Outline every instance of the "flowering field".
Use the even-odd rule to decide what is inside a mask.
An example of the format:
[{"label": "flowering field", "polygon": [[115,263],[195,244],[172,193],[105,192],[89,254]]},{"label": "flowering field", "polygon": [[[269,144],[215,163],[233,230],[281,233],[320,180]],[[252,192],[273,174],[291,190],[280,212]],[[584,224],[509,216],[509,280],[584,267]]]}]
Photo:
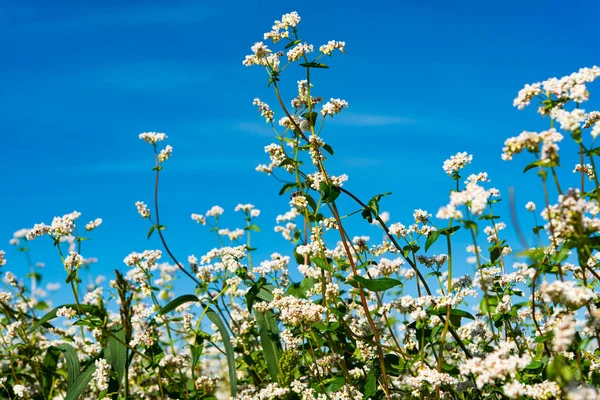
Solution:
[{"label": "flowering field", "polygon": [[[164,236],[165,222],[159,218],[159,182],[174,153],[165,133],[145,132],[138,136],[155,156],[154,202],[135,204],[143,223],[149,223],[148,237],[159,237],[162,248],[130,253],[104,289],[99,281],[85,286],[80,273],[91,262],[83,256],[87,239],[103,226],[100,217],[86,224],[77,211],[16,232],[10,242],[14,258],[0,249],[3,286],[0,291],[0,397],[8,399],[238,399],[242,400],[480,399],[600,399],[600,267],[600,187],[595,164],[600,148],[593,145],[600,132],[600,113],[581,108],[590,97],[589,84],[600,76],[600,67],[584,68],[567,76],[525,85],[513,101],[518,110],[535,108],[549,129],[506,139],[504,148],[497,151],[506,162],[523,163],[524,174],[537,174],[544,204],[511,202],[511,209],[526,209],[537,223],[532,230],[521,229],[518,219],[499,215],[496,204],[503,199],[485,172],[474,173],[473,156],[464,152],[452,155],[440,166],[452,191],[436,211],[414,210],[413,220],[390,223],[381,210],[389,193],[374,193],[366,200],[355,195],[346,175],[330,175],[326,162],[336,154],[328,142],[326,123],[348,107],[346,100],[320,97],[319,82],[312,78],[315,70],[329,70],[328,59],[345,54],[345,42],[332,40],[318,47],[303,41],[299,14],[295,12],[283,15],[243,59],[245,67],[262,68],[278,103],[275,109],[256,97],[253,102],[265,123],[273,129],[273,142],[264,148],[268,161],[255,169],[282,182],[280,194],[289,198],[289,209],[283,210],[274,227],[258,226],[259,209],[250,203],[236,206],[242,228],[226,229],[219,224],[224,209],[218,206],[190,218],[216,235],[220,244],[200,257],[178,258]],[[54,247],[64,267],[64,280],[73,300],[52,308],[37,287],[42,278],[30,261],[28,242],[35,240]],[[257,260],[252,234],[272,228],[288,242],[265,260]],[[579,163],[573,168],[560,163],[559,143],[572,140],[578,150]],[[383,238],[379,243],[348,229],[351,221],[377,226]],[[281,82],[291,68],[305,74],[293,96],[281,90]],[[456,271],[466,270],[457,254],[457,237],[465,240],[474,265],[472,272],[461,276]],[[193,283],[188,294],[176,288],[175,275]],[[510,225],[518,232],[517,243],[509,243],[505,228]],[[560,181],[558,168],[574,169],[571,180]]]}]

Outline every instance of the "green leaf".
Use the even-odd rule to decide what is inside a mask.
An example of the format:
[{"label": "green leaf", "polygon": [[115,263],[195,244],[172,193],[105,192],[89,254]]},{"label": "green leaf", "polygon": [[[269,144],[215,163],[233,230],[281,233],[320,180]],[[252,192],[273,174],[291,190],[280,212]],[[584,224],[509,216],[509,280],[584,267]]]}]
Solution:
[{"label": "green leaf", "polygon": [[80,364],[76,350],[69,344],[65,343],[57,347],[63,354],[66,360],[67,372],[68,379],[67,380],[67,389],[71,388],[80,373]]},{"label": "green leaf", "polygon": [[249,230],[257,232],[261,232],[261,230],[257,225],[253,224],[248,226],[247,225],[246,229]]},{"label": "green leaf", "polygon": [[198,302],[199,300],[197,296],[189,294],[187,294],[176,298],[163,307],[159,312],[159,315],[163,315],[175,309],[179,306],[186,303],[191,302]]},{"label": "green leaf", "polygon": [[295,189],[298,185],[297,183],[285,183],[282,187],[280,191],[279,190],[279,195],[282,195],[288,191]]},{"label": "green leaf", "polygon": [[403,286],[402,282],[396,279],[386,277],[373,279],[368,279],[358,275],[356,275],[346,282],[353,286],[353,281],[359,283],[368,290],[378,292],[387,290],[397,286]]},{"label": "green leaf", "polygon": [[87,369],[76,378],[71,387],[67,392],[64,400],[77,400],[86,388],[89,382],[92,378],[93,373],[95,372],[96,366],[92,363]]},{"label": "green leaf", "polygon": [[152,225],[149,230],[147,237],[149,240],[151,236],[152,235],[156,228],[156,226],[154,225]]},{"label": "green leaf", "polygon": [[361,216],[365,219],[370,223],[374,222],[373,221],[373,217],[372,212],[369,208],[364,208],[362,212],[361,211]]},{"label": "green leaf", "polygon": [[69,284],[70,283],[77,277],[77,269],[73,269],[68,275],[65,281],[65,283]]},{"label": "green leaf", "polygon": [[306,193],[303,194],[311,208],[316,212],[317,210],[317,204],[313,198],[313,197]]},{"label": "green leaf", "polygon": [[190,345],[192,358],[191,367],[192,370],[195,370],[197,364],[203,352],[204,346],[204,341],[211,336],[203,332],[195,334],[195,340],[193,345]]},{"label": "green leaf", "polygon": [[[471,320],[475,320],[474,316],[468,312],[458,309],[451,309],[450,311],[450,315],[452,316],[471,319]],[[434,315],[443,316],[447,315],[447,309],[445,308],[436,308],[428,310],[430,314]]]},{"label": "green leaf", "polygon": [[427,250],[436,242],[439,237],[441,233],[439,230],[437,230],[435,231],[430,233],[427,237],[425,245],[425,251],[429,251]]},{"label": "green leaf", "polygon": [[41,381],[42,391],[46,397],[48,396],[51,390],[58,362],[58,358],[60,354],[60,350],[54,346],[50,346],[47,350],[42,362],[42,366],[41,370],[42,374],[42,383]]},{"label": "green leaf", "polygon": [[116,372],[117,376],[117,383],[115,391],[118,391],[121,386],[124,373],[126,367],[127,349],[123,343],[126,341],[124,329],[120,324],[110,329],[111,333],[117,337],[120,341],[111,336],[108,339],[107,347],[105,353],[105,357],[108,363],[112,366],[112,370]]},{"label": "green leaf", "polygon": [[374,368],[371,368],[368,373],[366,381],[364,387],[364,398],[371,398],[375,395],[377,387],[377,381]]},{"label": "green leaf", "polygon": [[[83,315],[86,313],[90,313],[90,314],[99,318],[102,320],[106,317],[106,313],[104,309],[99,308],[98,306],[85,304],[80,304],[79,306],[76,304],[66,304],[55,308],[49,312],[36,322],[30,330],[30,333],[39,327],[45,324],[52,319],[56,318],[56,314],[59,309],[65,307],[74,309],[77,313],[77,315]],[[81,310],[81,314],[78,312]]]},{"label": "green leaf", "polygon": [[[382,197],[392,194],[391,192],[386,192],[388,193],[379,194],[370,199],[367,205],[375,217],[379,216],[379,201],[380,201]],[[373,221],[368,221],[371,222]]]},{"label": "green leaf", "polygon": [[263,314],[259,312],[254,312],[257,323],[261,341],[262,349],[269,373],[273,381],[277,381],[277,377],[279,373],[279,361],[281,354],[281,344],[279,340],[279,332],[274,314],[271,310],[268,310]]},{"label": "green leaf", "polygon": [[331,262],[332,260],[328,258],[324,258],[316,257],[318,258],[313,258],[312,260],[316,266],[322,269],[327,271],[332,272],[333,270]]},{"label": "green leaf", "polygon": [[217,313],[210,308],[208,308],[206,312],[207,317],[216,325],[220,333],[222,338],[227,360],[229,377],[230,382],[231,396],[235,398],[237,391],[237,377],[234,352],[231,342],[229,334],[225,325]]},{"label": "green leaf", "polygon": [[299,64],[300,66],[308,68],[329,68],[327,65],[313,61],[313,62]]},{"label": "green leaf", "polygon": [[332,184],[328,184],[324,182],[320,182],[319,186],[322,193],[323,193],[322,202],[325,204],[335,201],[340,194],[341,193],[339,189],[339,188]]},{"label": "green leaf", "polygon": [[285,47],[285,49],[288,49],[302,42],[300,41],[302,40],[297,39],[297,40],[292,41],[288,43]]},{"label": "green leaf", "polygon": [[450,236],[451,235],[455,232],[460,229],[460,226],[456,225],[457,226],[448,227],[437,230],[429,234],[429,235],[426,240],[425,247],[425,251],[426,251],[436,242],[440,235]]},{"label": "green leaf", "polygon": [[324,150],[326,150],[329,154],[334,155],[334,152],[332,148],[329,144],[325,144],[322,146]]}]

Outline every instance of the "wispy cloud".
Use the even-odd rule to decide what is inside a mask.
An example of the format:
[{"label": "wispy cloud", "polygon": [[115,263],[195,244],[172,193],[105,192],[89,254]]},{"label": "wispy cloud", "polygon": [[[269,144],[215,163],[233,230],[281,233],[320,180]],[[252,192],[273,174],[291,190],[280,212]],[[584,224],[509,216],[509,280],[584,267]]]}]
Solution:
[{"label": "wispy cloud", "polygon": [[343,164],[349,167],[360,167],[358,168],[381,166],[387,163],[386,159],[381,158],[369,157],[348,157],[343,159]]},{"label": "wispy cloud", "polygon": [[218,11],[202,2],[195,2],[186,4],[145,5],[139,4],[133,5],[129,4],[119,7],[83,8],[67,15],[63,14],[48,15],[48,10],[42,8],[35,10],[31,8],[15,7],[9,12],[0,12],[0,22],[11,25],[15,28],[25,30],[70,30],[74,28],[79,30],[89,28],[124,26],[133,26],[164,25],[168,24],[173,25],[189,24],[203,21],[215,15]]},{"label": "wispy cloud", "polygon": [[236,123],[232,125],[233,129],[238,129],[246,133],[249,133],[254,135],[261,136],[270,137],[274,135],[272,128],[267,124],[263,122],[239,122],[241,123]]},{"label": "wispy cloud", "polygon": [[[244,170],[253,171],[254,165],[249,159],[240,157],[209,156],[211,157],[181,157],[177,159],[167,161],[169,170],[178,173],[191,173],[229,170],[244,171]],[[105,162],[93,162],[85,164],[74,165],[59,172],[73,176],[88,176],[122,174],[146,174],[151,173],[153,165],[148,163],[148,160],[141,161],[114,161]]]},{"label": "wispy cloud", "polygon": [[338,117],[333,120],[336,124],[344,125],[361,126],[365,127],[382,126],[399,125],[412,124],[416,123],[416,120],[410,118],[388,115],[367,114],[351,113],[343,113]]},{"label": "wispy cloud", "polygon": [[137,91],[158,91],[193,86],[206,83],[211,77],[204,66],[192,63],[160,61],[151,61],[147,62],[133,62],[114,65],[100,66],[76,71],[63,78],[70,81],[74,80],[85,86],[101,86],[102,88],[132,90]]}]

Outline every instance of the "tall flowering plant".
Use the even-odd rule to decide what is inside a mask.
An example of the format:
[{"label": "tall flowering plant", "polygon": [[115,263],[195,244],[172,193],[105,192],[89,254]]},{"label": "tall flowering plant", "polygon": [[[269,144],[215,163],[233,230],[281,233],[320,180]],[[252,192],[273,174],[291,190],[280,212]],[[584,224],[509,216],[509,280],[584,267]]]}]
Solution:
[{"label": "tall flowering plant", "polygon": [[[538,211],[533,201],[524,205],[535,219],[533,248],[513,217],[523,251],[516,254],[503,234],[506,225],[496,211],[501,191],[488,187],[488,173],[465,174],[474,157],[464,152],[452,156],[441,165],[451,181],[451,193],[434,216],[418,208],[409,221],[391,223],[380,207],[389,192],[363,200],[348,190],[346,174],[334,175],[325,166],[334,153],[324,132],[325,123],[349,106],[345,100],[315,96],[314,69],[327,69],[326,58],[345,51],[345,42],[331,40],[317,49],[301,39],[297,12],[284,15],[263,38],[242,63],[264,68],[279,107],[276,111],[257,97],[253,102],[273,130],[275,141],[264,148],[270,160],[256,169],[284,182],[280,194],[289,196],[289,208],[276,218],[275,230],[289,243],[265,260],[257,261],[252,239],[259,231],[260,212],[253,204],[238,204],[241,227],[224,228],[220,219],[225,210],[216,205],[203,214],[192,214],[192,220],[214,232],[219,246],[183,262],[170,250],[159,211],[159,177],[173,151],[164,133],[146,132],[139,137],[154,148],[155,189],[152,209],[141,201],[135,204],[139,215],[150,223],[148,237],[158,235],[163,248],[133,252],[124,258],[125,272],[117,271],[107,288],[99,276],[84,286],[82,276],[95,259],[84,255],[85,238],[103,222],[97,218],[78,230],[78,211],[15,233],[10,243],[23,254],[31,272],[22,278],[6,271],[0,296],[0,394],[8,399],[212,399],[216,398],[309,400],[368,399],[600,399],[599,275],[600,251],[599,187],[594,160],[600,152],[593,144],[600,131],[600,112],[586,112],[580,107],[589,97],[587,85],[600,76],[600,67],[583,69],[569,76],[524,86],[513,103],[521,110],[534,102],[551,127],[543,132],[525,132],[506,141],[502,156],[507,161],[526,150],[535,158],[524,169],[538,172],[545,201]],[[59,285],[49,283],[44,291],[40,265],[32,264],[28,242],[39,237],[51,238],[65,269],[65,281],[75,301],[53,308],[46,293]],[[580,162],[574,168],[577,185],[563,190],[556,171],[560,166],[559,143],[569,135],[579,148]],[[352,235],[347,228],[349,219],[362,219],[381,230],[384,240],[373,242],[368,236]],[[462,234],[469,240],[469,274],[457,277],[456,237]],[[299,68],[306,76],[297,82],[298,94],[283,93],[280,83],[288,68]],[[175,292],[177,275],[194,282],[194,290],[184,295]],[[344,197],[353,205],[345,211],[337,202]],[[0,268],[7,264],[5,251],[0,251]]]}]

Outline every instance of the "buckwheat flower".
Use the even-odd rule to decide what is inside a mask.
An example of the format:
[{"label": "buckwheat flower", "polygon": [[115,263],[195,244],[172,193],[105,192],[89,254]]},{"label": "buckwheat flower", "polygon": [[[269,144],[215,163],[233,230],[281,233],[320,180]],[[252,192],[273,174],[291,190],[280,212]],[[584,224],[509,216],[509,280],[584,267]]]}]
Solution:
[{"label": "buckwheat flower", "polygon": [[525,205],[526,210],[530,212],[532,212],[536,210],[536,206],[534,202],[530,201]]},{"label": "buckwheat flower", "polygon": [[254,218],[258,217],[259,216],[261,211],[258,209],[254,209],[250,211],[250,216]]},{"label": "buckwheat flower", "polygon": [[245,60],[243,61],[243,65],[247,66],[258,65],[264,65],[263,59],[273,52],[262,42],[256,42],[251,48],[253,54],[246,56]]},{"label": "buckwheat flower", "polygon": [[145,203],[140,201],[138,201],[134,204],[137,208],[138,213],[143,217],[141,218],[147,219],[145,218],[150,218],[150,211]]},{"label": "buckwheat flower", "polygon": [[286,55],[290,62],[298,61],[301,57],[314,51],[314,49],[313,45],[309,45],[306,43],[299,43],[288,51]]},{"label": "buckwheat flower", "polygon": [[336,41],[332,40],[327,43],[327,44],[320,46],[319,51],[324,54],[331,56],[331,55],[335,49],[339,49],[341,53],[345,53],[345,42],[341,41]]},{"label": "buckwheat flower", "polygon": [[486,355],[485,358],[479,357],[474,357],[465,361],[459,366],[460,372],[463,376],[468,377],[472,375],[475,379],[476,385],[480,390],[484,387],[489,385],[492,386],[502,382],[507,378],[515,378],[518,371],[525,368],[531,361],[531,357],[527,354],[519,356],[516,346],[514,342],[506,342],[496,350]]},{"label": "buckwheat flower", "polygon": [[17,397],[22,398],[24,398],[27,392],[28,392],[27,388],[23,385],[19,384],[17,384],[13,386],[13,391]]},{"label": "buckwheat flower", "polygon": [[160,360],[159,365],[162,367],[168,367],[183,368],[187,367],[187,361],[185,357],[180,355],[175,355],[167,354]]},{"label": "buckwheat flower", "polygon": [[540,292],[544,301],[551,302],[564,305],[573,310],[579,309],[596,297],[594,291],[586,287],[575,286],[577,285],[574,281],[555,281],[549,284],[544,280],[540,286]]},{"label": "buckwheat flower", "polygon": [[587,384],[576,386],[576,384],[571,384],[566,391],[566,395],[565,400],[591,400],[600,398],[600,390],[592,386],[587,385]]},{"label": "buckwheat flower", "polygon": [[599,121],[600,121],[600,112],[596,111],[591,111],[587,116],[587,118],[582,127],[585,128],[589,128],[593,126]]},{"label": "buckwheat flower", "polygon": [[595,175],[593,166],[590,164],[586,164],[582,166],[581,164],[576,164],[574,169],[573,171],[574,173],[581,172],[579,173],[584,173],[588,176],[589,180],[593,180]]},{"label": "buckwheat flower", "polygon": [[203,215],[194,213],[191,214],[191,219],[202,225],[206,225],[206,219]]},{"label": "buckwheat flower", "polygon": [[550,112],[550,117],[554,119],[560,123],[561,129],[568,131],[575,131],[581,127],[581,123],[586,120],[587,116],[584,110],[580,109],[575,109],[570,112],[561,108],[555,107]]},{"label": "buckwheat flower", "polygon": [[172,154],[173,149],[172,146],[168,145],[163,149],[162,149],[158,155],[158,161],[161,163],[167,160]]},{"label": "buckwheat flower", "polygon": [[253,105],[259,106],[258,107],[262,117],[264,117],[266,121],[266,123],[273,123],[274,119],[274,112],[273,112],[268,104],[263,102],[258,98],[253,99]]},{"label": "buckwheat flower", "polygon": [[542,141],[541,159],[545,161],[556,161],[558,157],[558,153],[559,147],[556,143],[560,142],[564,138],[563,134],[558,133],[554,128],[549,130],[541,132],[539,135]]},{"label": "buckwheat flower", "polygon": [[[294,28],[299,24],[301,19],[297,12],[295,10],[291,12],[283,15],[278,25],[283,29],[288,29],[289,27]],[[276,25],[277,23],[279,21],[276,21]]]},{"label": "buckwheat flower", "polygon": [[286,116],[281,118],[278,122],[279,126],[287,128],[292,130],[296,130],[298,126],[302,132],[306,132],[310,129],[310,125],[306,119],[293,115],[291,119]]},{"label": "buckwheat flower", "polygon": [[56,315],[56,316],[61,317],[63,317],[67,319],[71,319],[75,317],[77,315],[77,311],[72,308],[68,307],[62,307],[57,310]]},{"label": "buckwheat flower", "polygon": [[528,106],[533,98],[541,93],[541,83],[537,82],[539,83],[534,83],[530,85],[526,84],[524,88],[520,90],[517,96],[513,102],[513,106],[514,106],[521,110]]},{"label": "buckwheat flower", "polygon": [[5,255],[6,254],[4,250],[0,250],[0,267],[5,266],[7,262]]},{"label": "buckwheat flower", "polygon": [[199,377],[198,377],[195,382],[195,386],[196,390],[202,390],[207,394],[211,393],[215,391],[217,382],[218,382],[218,378],[214,378],[203,375]]},{"label": "buckwheat flower", "polygon": [[266,40],[271,39],[273,43],[278,43],[281,39],[289,37],[289,33],[286,29],[282,31],[280,26],[276,25],[274,25],[271,31],[264,33],[263,37],[265,41]]},{"label": "buckwheat flower", "polygon": [[8,292],[0,292],[0,302],[5,303],[9,303],[12,299],[13,297],[12,293]]},{"label": "buckwheat flower", "polygon": [[305,196],[299,195],[293,197],[290,202],[290,206],[295,208],[299,211],[301,212],[305,210],[308,206],[309,205],[308,201]]},{"label": "buckwheat flower", "polygon": [[329,115],[332,117],[337,114],[341,112],[343,108],[348,108],[348,102],[344,100],[331,98],[330,101],[324,104],[322,109],[320,112],[323,117]]},{"label": "buckwheat flower", "polygon": [[394,223],[390,225],[388,229],[390,234],[396,236],[400,238],[403,238],[407,236],[409,232],[408,231],[408,230],[403,224],[399,223]]},{"label": "buckwheat flower", "polygon": [[270,144],[266,146],[265,147],[265,153],[268,153],[272,163],[276,166],[280,164],[285,160],[286,156],[285,157],[285,152],[281,146],[277,144],[273,143]]},{"label": "buckwheat flower", "polygon": [[85,227],[87,231],[91,231],[96,228],[102,223],[102,219],[100,218],[94,219],[96,220],[91,221],[85,225]]},{"label": "buckwheat flower", "polygon": [[413,217],[417,223],[420,222],[425,224],[432,215],[421,209],[415,209],[413,213]]},{"label": "buckwheat flower", "polygon": [[474,215],[479,215],[486,209],[489,197],[491,196],[491,192],[486,190],[481,186],[475,183],[471,183],[462,191],[453,191],[450,196],[450,202],[449,206],[453,206],[456,207],[462,205],[467,205],[468,207]]},{"label": "buckwheat flower", "polygon": [[111,367],[109,363],[104,359],[102,358],[95,361],[96,370],[93,373],[93,380],[95,384],[99,391],[103,391],[108,389]]},{"label": "buckwheat flower", "polygon": [[504,144],[506,145],[503,149],[502,159],[506,161],[508,160],[512,160],[513,155],[520,153],[524,150],[527,150],[531,152],[535,152],[539,151],[539,145],[541,141],[541,137],[537,133],[533,132],[523,131],[519,136],[506,139]]},{"label": "buckwheat flower", "polygon": [[216,205],[206,212],[206,216],[209,217],[214,217],[216,218],[223,214],[224,210],[223,208],[217,205]]},{"label": "buckwheat flower", "polygon": [[167,138],[167,135],[163,133],[155,132],[144,132],[139,135],[139,138],[143,140],[152,144],[155,144]]},{"label": "buckwheat flower", "polygon": [[17,279],[15,275],[10,271],[7,271],[5,274],[4,278],[7,283],[12,286],[15,287],[17,286]]},{"label": "buckwheat flower", "polygon": [[448,219],[460,219],[464,216],[463,215],[461,211],[456,209],[456,207],[452,205],[449,205],[444,207],[440,207],[436,215],[436,218],[441,219],[447,220]]},{"label": "buckwheat flower", "polygon": [[460,152],[455,155],[450,157],[450,159],[444,161],[442,168],[448,175],[452,175],[454,173],[459,171],[467,165],[472,162],[473,156],[465,152]]},{"label": "buckwheat flower", "polygon": [[554,338],[552,342],[552,350],[558,353],[566,352],[569,348],[577,331],[576,326],[576,322],[575,318],[572,314],[568,314],[563,316],[559,323],[558,323],[554,329]]}]

